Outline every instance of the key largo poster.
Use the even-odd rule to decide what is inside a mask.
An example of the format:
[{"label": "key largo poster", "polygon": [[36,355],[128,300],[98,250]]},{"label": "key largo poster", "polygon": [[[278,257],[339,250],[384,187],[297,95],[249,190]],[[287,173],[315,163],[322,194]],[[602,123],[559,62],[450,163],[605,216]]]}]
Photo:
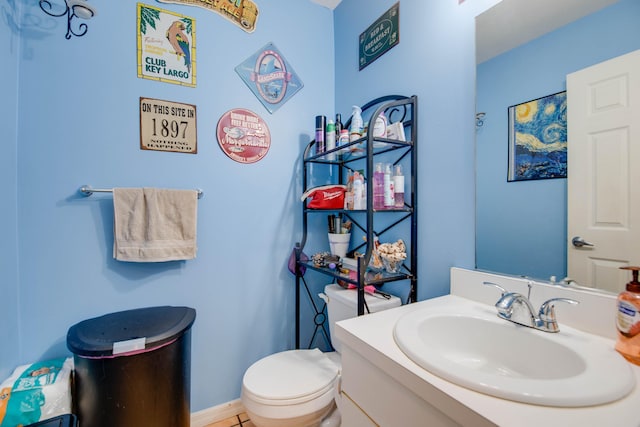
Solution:
[{"label": "key largo poster", "polygon": [[138,77],[192,87],[196,87],[196,51],[195,22],[192,18],[155,7],[138,3],[137,14],[137,41]]}]

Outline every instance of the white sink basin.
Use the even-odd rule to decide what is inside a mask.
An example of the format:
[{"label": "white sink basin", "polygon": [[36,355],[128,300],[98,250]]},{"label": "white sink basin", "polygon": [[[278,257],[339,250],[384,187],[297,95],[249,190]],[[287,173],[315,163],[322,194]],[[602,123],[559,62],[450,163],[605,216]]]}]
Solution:
[{"label": "white sink basin", "polygon": [[609,341],[562,325],[560,333],[548,333],[517,325],[499,318],[489,311],[493,306],[470,313],[460,314],[452,310],[419,310],[408,313],[399,319],[394,328],[394,337],[398,346],[410,359],[423,368],[440,377],[458,385],[493,396],[526,403],[551,406],[576,407],[604,404],[622,398],[632,391],[635,385],[634,375],[629,365],[613,348]]}]

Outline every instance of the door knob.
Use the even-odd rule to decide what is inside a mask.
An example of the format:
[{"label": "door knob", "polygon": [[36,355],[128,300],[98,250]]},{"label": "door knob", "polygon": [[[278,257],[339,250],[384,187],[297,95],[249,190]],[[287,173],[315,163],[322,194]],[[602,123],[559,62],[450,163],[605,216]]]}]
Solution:
[{"label": "door knob", "polygon": [[580,248],[585,246],[594,247],[594,245],[582,239],[581,237],[577,236],[572,239],[572,243],[574,247],[579,248]]}]

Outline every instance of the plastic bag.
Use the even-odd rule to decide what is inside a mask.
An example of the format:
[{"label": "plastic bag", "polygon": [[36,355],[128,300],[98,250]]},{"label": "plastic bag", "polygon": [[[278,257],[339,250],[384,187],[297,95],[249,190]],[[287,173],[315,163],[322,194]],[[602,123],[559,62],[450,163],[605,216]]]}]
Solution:
[{"label": "plastic bag", "polygon": [[70,381],[73,364],[73,358],[60,358],[21,366],[15,369],[12,375],[0,384],[0,427],[12,427],[30,424],[60,415],[71,413],[71,392]]}]

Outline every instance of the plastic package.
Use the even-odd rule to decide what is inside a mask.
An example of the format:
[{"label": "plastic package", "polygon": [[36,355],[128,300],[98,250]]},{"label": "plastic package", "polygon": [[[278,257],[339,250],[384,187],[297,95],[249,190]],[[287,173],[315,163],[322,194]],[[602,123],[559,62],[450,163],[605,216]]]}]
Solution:
[{"label": "plastic package", "polygon": [[405,133],[404,130],[404,126],[402,122],[396,122],[387,125],[387,138],[402,141],[406,141]]},{"label": "plastic package", "polygon": [[387,119],[384,113],[380,113],[376,119],[375,120],[373,130],[373,136],[376,137],[386,137],[387,135]]},{"label": "plastic package", "polygon": [[71,413],[72,404],[71,387],[70,382],[73,369],[73,358],[60,358],[21,366],[14,370],[11,376],[0,384],[0,427],[15,427],[21,425],[26,425],[62,415]]}]

